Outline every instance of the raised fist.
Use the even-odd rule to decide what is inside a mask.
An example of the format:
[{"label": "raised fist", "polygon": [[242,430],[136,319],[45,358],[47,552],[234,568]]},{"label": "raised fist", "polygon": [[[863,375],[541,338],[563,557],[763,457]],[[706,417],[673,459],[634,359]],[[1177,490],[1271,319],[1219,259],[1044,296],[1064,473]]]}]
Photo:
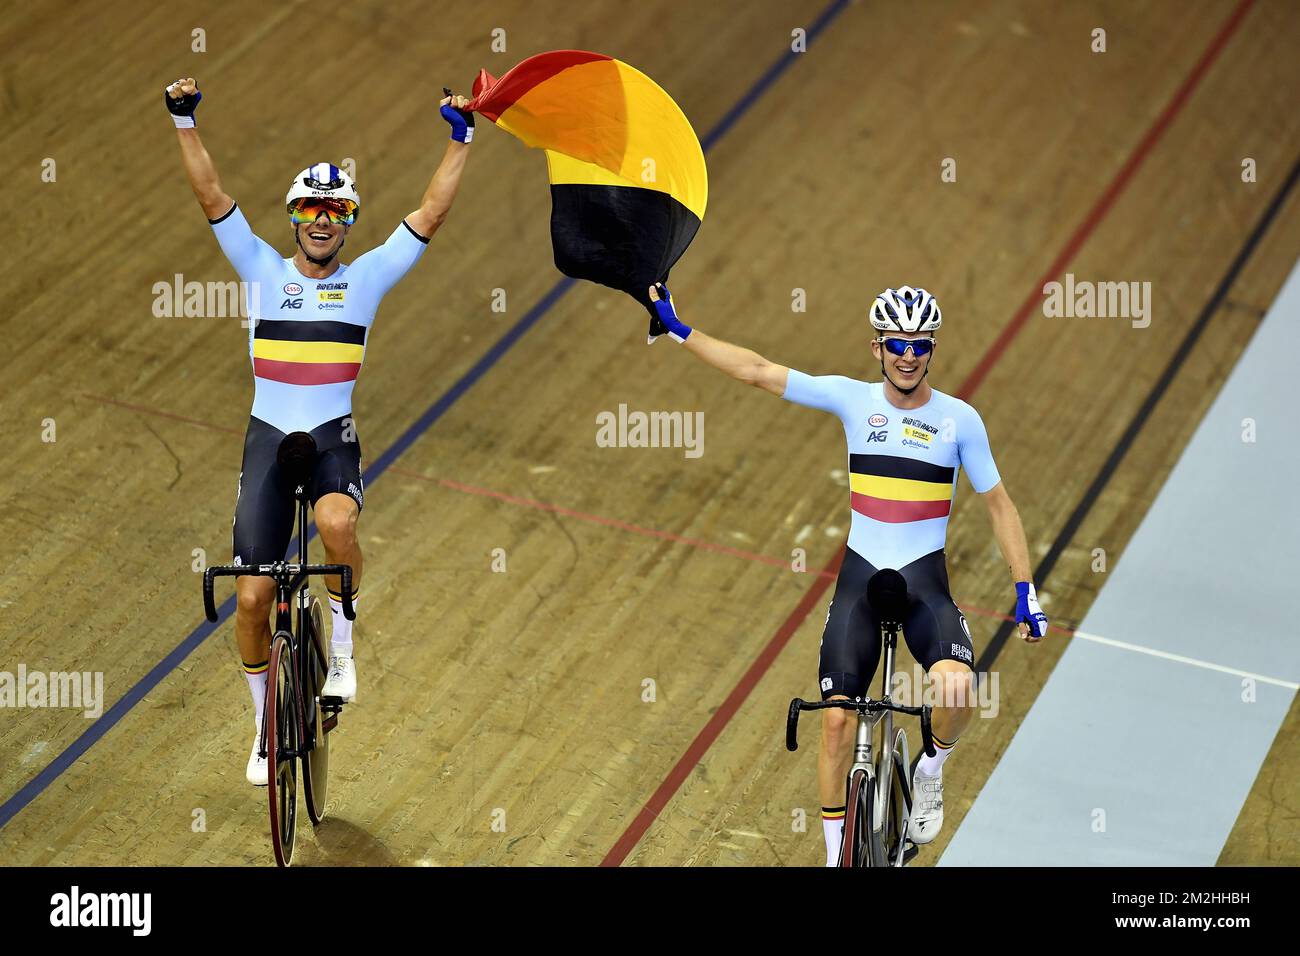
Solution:
[{"label": "raised fist", "polygon": [[194,113],[203,95],[198,90],[196,82],[192,77],[178,79],[165,88],[164,99],[170,113],[175,117],[177,126],[194,126]]}]

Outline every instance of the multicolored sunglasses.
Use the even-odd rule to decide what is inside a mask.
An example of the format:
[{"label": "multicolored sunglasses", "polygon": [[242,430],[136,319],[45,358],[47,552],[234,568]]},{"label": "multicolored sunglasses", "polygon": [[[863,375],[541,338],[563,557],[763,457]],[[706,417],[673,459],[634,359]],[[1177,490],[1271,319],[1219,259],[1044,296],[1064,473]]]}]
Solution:
[{"label": "multicolored sunglasses", "polygon": [[324,198],[306,197],[295,200],[289,207],[291,222],[296,225],[314,222],[323,213],[331,223],[342,225],[351,225],[356,221],[357,205],[349,200]]},{"label": "multicolored sunglasses", "polygon": [[914,356],[922,356],[931,352],[936,343],[936,339],[932,337],[925,337],[913,339],[907,339],[896,337],[882,336],[877,339],[887,351],[896,356],[904,356],[908,348],[912,349]]}]

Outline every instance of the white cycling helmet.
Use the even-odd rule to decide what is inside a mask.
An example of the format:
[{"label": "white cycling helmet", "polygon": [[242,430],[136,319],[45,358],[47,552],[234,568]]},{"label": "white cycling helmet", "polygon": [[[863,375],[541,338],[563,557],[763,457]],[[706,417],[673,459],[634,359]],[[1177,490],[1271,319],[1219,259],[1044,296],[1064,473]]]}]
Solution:
[{"label": "white cycling helmet", "polygon": [[941,327],[941,311],[935,298],[925,290],[904,286],[897,289],[888,289],[878,295],[871,306],[870,317],[873,327],[880,332],[896,332],[911,333],[936,331]]},{"label": "white cycling helmet", "polygon": [[318,163],[303,170],[296,176],[286,196],[286,207],[290,210],[294,201],[298,199],[316,197],[335,199],[353,203],[359,216],[360,200],[353,181],[343,170],[329,163]]}]

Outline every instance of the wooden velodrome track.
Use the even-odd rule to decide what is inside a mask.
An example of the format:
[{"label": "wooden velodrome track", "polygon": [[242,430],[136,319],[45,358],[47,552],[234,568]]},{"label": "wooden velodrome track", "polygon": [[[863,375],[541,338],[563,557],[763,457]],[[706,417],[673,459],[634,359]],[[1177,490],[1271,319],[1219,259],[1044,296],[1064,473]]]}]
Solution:
[{"label": "wooden velodrome track", "polygon": [[[317,159],[355,158],[366,212],[348,241],[350,258],[381,240],[417,201],[446,139],[430,97],[547,48],[586,47],[626,59],[660,81],[707,139],[712,201],[700,235],[672,278],[686,320],[800,369],[872,377],[863,316],[875,290],[907,281],[937,292],[947,316],[932,381],[982,411],[1004,479],[1023,516],[1047,611],[1063,627],[1080,620],[1106,577],[1091,570],[1093,548],[1105,548],[1112,566],[1296,258],[1300,217],[1286,182],[1297,159],[1300,12],[1291,2],[1033,3],[584,3],[556,12],[533,3],[337,5],[317,51],[301,5],[236,1],[174,16],[126,3],[41,3],[14,8],[2,22],[4,147],[15,197],[2,275],[5,341],[0,669],[103,671],[109,711],[97,724],[69,709],[0,710],[0,862],[15,864],[267,864],[265,794],[243,781],[250,708],[228,620],[206,636],[192,550],[224,563],[251,384],[244,331],[234,319],[153,317],[154,282],[234,279],[187,188],[158,91],[176,75],[194,74],[207,94],[198,121],[227,187],[268,242],[291,249],[280,197],[292,172]],[[781,745],[785,702],[815,695],[817,645],[832,568],[848,527],[839,423],[729,382],[665,342],[645,348],[643,312],[620,294],[581,284],[554,296],[543,158],[493,128],[482,128],[453,215],[420,263],[381,306],[354,406],[371,475],[361,533],[368,566],[357,639],[360,695],[334,741],[331,819],[312,836],[304,821],[297,860],[306,864],[818,864],[814,727],[797,755]],[[974,723],[949,766],[946,831],[918,862],[936,860],[1070,637],[1062,630],[1037,649],[1009,641],[999,654],[1001,715]],[[1298,717],[1294,709],[1222,855],[1222,862],[1300,862],[1295,833]],[[947,546],[954,591],[985,654],[1012,593],[982,507],[963,480]],[[1068,272],[1095,280],[1151,281],[1155,316],[1145,331],[1120,320],[1042,318],[1041,285]],[[596,446],[596,415],[623,403],[631,409],[705,411],[705,454]],[[1122,457],[1107,464],[1164,369],[1207,307],[1210,319]],[[792,28],[817,25],[805,54],[787,54]],[[207,53],[190,53],[190,28],[206,29]],[[1108,53],[1090,52],[1091,29],[1107,29]],[[1242,158],[1258,161],[1258,183],[1241,182]],[[791,572],[794,548],[807,549],[808,573]],[[957,182],[940,181],[943,158],[957,159]],[[791,312],[794,288],[807,289],[807,313]],[[507,30],[507,53],[488,47],[495,27]],[[506,289],[508,312],[491,311],[492,289]],[[57,182],[40,181],[44,158],[57,161]]]}]

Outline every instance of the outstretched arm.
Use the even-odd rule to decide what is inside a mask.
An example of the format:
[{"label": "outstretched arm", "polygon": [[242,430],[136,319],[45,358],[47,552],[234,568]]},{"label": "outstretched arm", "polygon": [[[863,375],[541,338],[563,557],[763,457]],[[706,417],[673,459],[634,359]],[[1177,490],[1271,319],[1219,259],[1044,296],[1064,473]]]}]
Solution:
[{"label": "outstretched arm", "polygon": [[420,207],[406,217],[406,222],[417,233],[426,239],[431,237],[445,221],[458,190],[473,136],[473,114],[463,111],[468,102],[464,96],[449,96],[440,100],[440,112],[452,127],[452,136],[441,161],[422,198]]},{"label": "outstretched arm", "polygon": [[193,77],[178,79],[166,89],[165,95],[168,99],[168,106],[176,124],[183,165],[193,191],[207,218],[216,219],[228,213],[235,202],[223,190],[213,161],[203,145],[194,123],[194,111],[201,97]]},{"label": "outstretched arm", "polygon": [[760,388],[780,398],[786,392],[789,368],[771,362],[752,350],[709,336],[698,330],[689,328],[677,318],[670,294],[664,286],[652,286],[649,290],[650,297],[656,304],[656,309],[670,336],[703,361],[741,382]]}]

